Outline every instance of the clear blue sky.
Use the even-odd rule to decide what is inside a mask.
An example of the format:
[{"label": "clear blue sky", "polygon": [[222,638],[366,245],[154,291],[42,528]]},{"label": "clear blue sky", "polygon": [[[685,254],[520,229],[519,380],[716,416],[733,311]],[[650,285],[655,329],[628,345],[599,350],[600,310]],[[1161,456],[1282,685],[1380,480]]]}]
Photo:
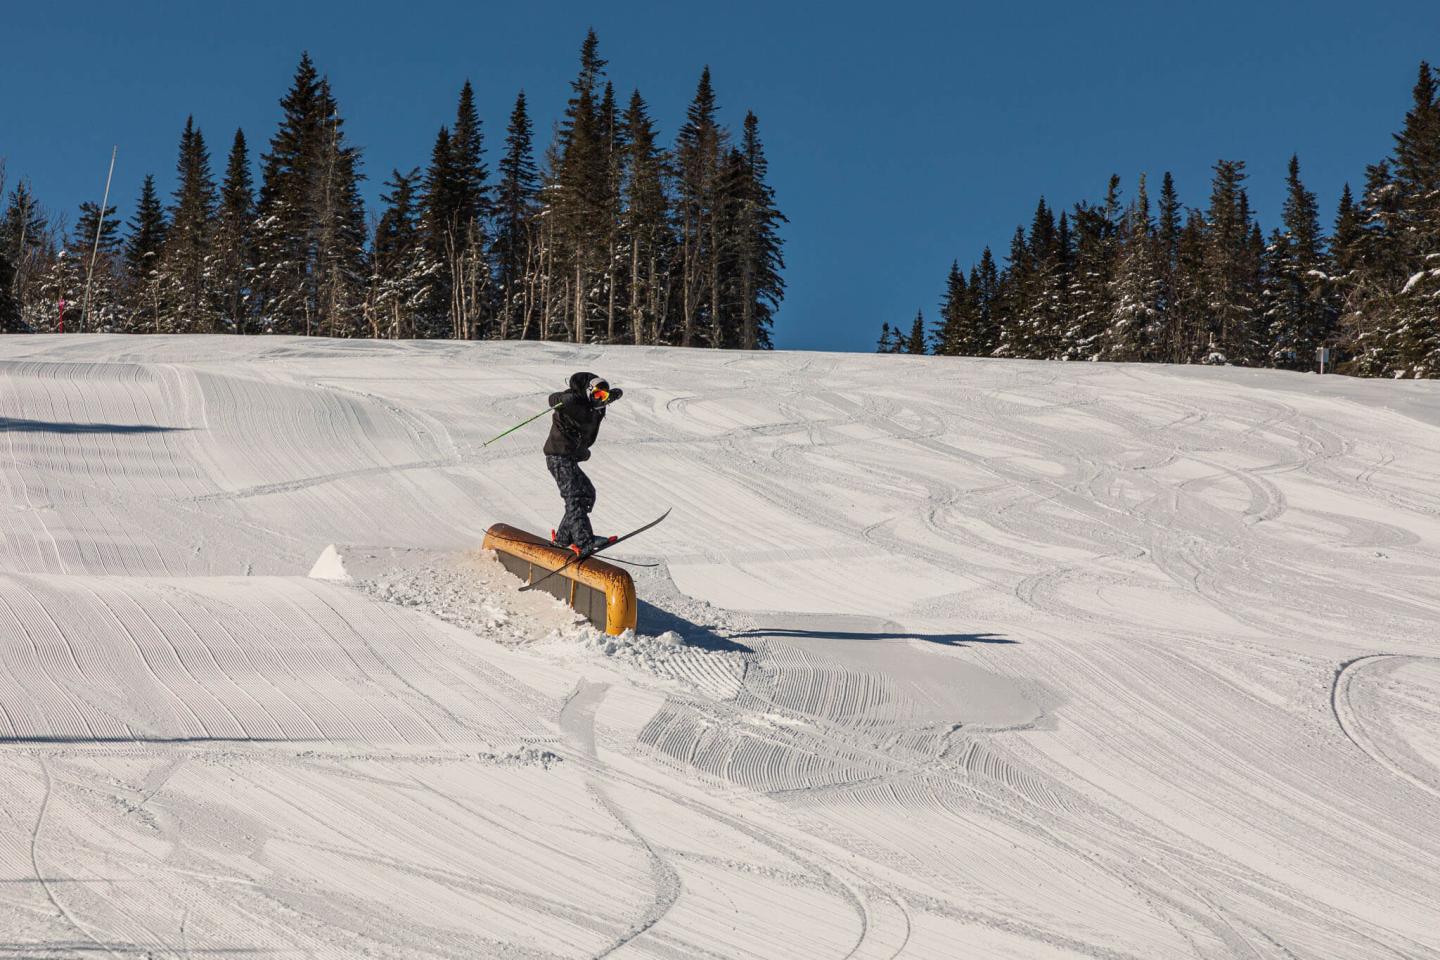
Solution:
[{"label": "clear blue sky", "polygon": [[9,2],[0,19],[7,40],[0,51],[0,149],[13,180],[27,176],[44,202],[72,217],[80,200],[99,198],[111,144],[120,145],[113,199],[128,219],[145,172],[154,172],[166,194],[173,188],[175,151],[186,114],[195,114],[220,169],[234,128],[243,126],[258,157],[279,119],[278,105],[304,48],[331,79],[353,142],[363,147],[367,202],[373,203],[391,167],[421,166],[466,77],[476,86],[493,167],[515,92],[526,89],[542,142],[565,100],[585,29],[594,25],[619,92],[641,88],[668,141],[675,131],[703,64],[711,65],[724,119],[736,128],[748,108],[759,116],[786,229],[789,294],[777,321],[779,347],[871,349],[882,320],[907,323],[922,306],[932,319],[950,260],[970,264],[987,243],[1002,255],[1017,222],[1027,222],[1040,193],[1056,207],[1100,195],[1112,170],[1131,191],[1137,172],[1173,170],[1184,202],[1204,204],[1211,165],[1218,156],[1248,160],[1252,198],[1267,229],[1278,220],[1286,161],[1295,152],[1329,222],[1343,182],[1361,185],[1365,165],[1384,156],[1405,109],[1419,59],[1440,60],[1440,2],[1391,0],[1368,7],[1351,2],[1000,3],[924,2],[793,4],[736,0],[723,4],[628,3],[320,2],[171,3]]}]

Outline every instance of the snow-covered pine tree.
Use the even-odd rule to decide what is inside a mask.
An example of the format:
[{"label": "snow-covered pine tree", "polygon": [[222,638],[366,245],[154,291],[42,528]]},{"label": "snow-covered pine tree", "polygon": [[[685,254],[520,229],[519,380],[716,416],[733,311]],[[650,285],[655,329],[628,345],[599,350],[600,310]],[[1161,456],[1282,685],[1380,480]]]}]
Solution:
[{"label": "snow-covered pine tree", "polygon": [[626,275],[623,251],[623,186],[627,153],[625,140],[627,131],[621,121],[612,82],[606,82],[597,113],[603,184],[601,202],[601,294],[604,317],[604,343],[618,342],[621,310],[625,293],[622,287]]},{"label": "snow-covered pine tree", "polygon": [[1104,338],[1103,359],[1136,362],[1156,360],[1162,322],[1163,283],[1157,239],[1152,221],[1145,174],[1138,178],[1136,197],[1128,206],[1122,220],[1118,241],[1120,249],[1119,260],[1112,285],[1113,316]]},{"label": "snow-covered pine tree", "polygon": [[498,335],[501,339],[522,338],[533,333],[538,303],[538,237],[534,222],[537,212],[539,178],[533,155],[533,127],[529,116],[524,90],[518,93],[508,124],[504,154],[498,165],[500,177],[495,199],[495,229],[491,252],[497,278]]},{"label": "snow-covered pine tree", "polygon": [[1062,212],[1058,224],[1054,221],[1053,213],[1043,201],[1033,220],[1029,241],[1033,273],[1028,297],[1027,314],[1030,333],[1028,355],[1035,358],[1052,359],[1058,355],[1069,303],[1068,299],[1073,267],[1073,252],[1068,215]]},{"label": "snow-covered pine tree", "polygon": [[622,217],[623,233],[629,257],[628,293],[629,299],[628,316],[632,343],[664,343],[669,286],[666,280],[674,247],[674,238],[670,220],[670,204],[665,181],[666,157],[657,144],[657,136],[640,91],[634,90],[624,116],[626,159]]},{"label": "snow-covered pine tree", "polygon": [[451,222],[454,198],[456,175],[452,168],[454,161],[450,127],[443,124],[438,131],[431,152],[431,159],[420,185],[420,196],[422,232],[429,260],[437,265],[434,282],[430,287],[431,298],[415,325],[415,336],[420,338],[445,337],[454,326],[450,308],[453,302],[452,252],[460,249],[458,227]]},{"label": "snow-covered pine tree", "polygon": [[1177,289],[1180,239],[1183,231],[1182,208],[1172,174],[1167,170],[1163,176],[1156,221],[1154,252],[1157,272],[1160,282],[1160,323],[1154,346],[1155,359],[1162,362],[1179,363],[1185,359],[1181,346],[1181,312],[1177,303],[1178,293]]},{"label": "snow-covered pine tree", "polygon": [[1356,203],[1349,182],[1344,185],[1337,209],[1329,250],[1327,271],[1331,279],[1327,291],[1327,299],[1336,323],[1335,337],[1341,344],[1349,325],[1347,318],[1357,294],[1359,277],[1363,264],[1364,231],[1359,207]]},{"label": "snow-covered pine tree", "polygon": [[307,53],[303,54],[290,89],[281,103],[284,115],[263,162],[262,180],[257,208],[255,292],[262,330],[270,332],[336,335],[350,335],[360,329],[365,262],[365,224],[358,188],[359,151],[345,143],[343,123],[327,81],[319,75]]},{"label": "snow-covered pine tree", "polygon": [[970,291],[974,298],[976,323],[972,347],[974,356],[993,356],[999,344],[1000,334],[996,306],[1000,293],[1000,276],[991,250],[988,246],[983,249],[981,259],[969,285]]},{"label": "snow-covered pine tree", "polygon": [[161,305],[160,300],[159,264],[168,229],[165,212],[155,187],[153,175],[146,174],[135,213],[129,224],[129,233],[124,247],[125,294],[130,331],[135,332],[157,332]]},{"label": "snow-covered pine tree", "polygon": [[1355,245],[1358,263],[1349,283],[1349,293],[1342,319],[1348,351],[1362,375],[1376,376],[1393,374],[1399,366],[1396,339],[1393,335],[1394,302],[1408,275],[1401,239],[1401,193],[1395,183],[1389,159],[1367,167],[1366,185],[1359,207],[1361,233]]},{"label": "snow-covered pine tree", "polygon": [[1073,227],[1075,239],[1074,271],[1070,289],[1070,324],[1061,337],[1061,358],[1069,360],[1097,360],[1104,349],[1104,336],[1113,316],[1114,308],[1112,283],[1118,259],[1119,176],[1111,175],[1104,204],[1097,206],[1082,202],[1074,207]]},{"label": "snow-covered pine tree", "polygon": [[[19,303],[15,296],[16,269],[10,257],[8,247],[0,237],[0,333],[18,332],[21,328]],[[0,197],[4,197],[6,184],[6,171],[4,159],[0,157]]]},{"label": "snow-covered pine tree", "polygon": [[1029,301],[1033,271],[1031,255],[1023,227],[1017,226],[1012,236],[1005,268],[997,286],[997,295],[992,304],[992,320],[996,325],[998,337],[995,351],[997,356],[1020,358],[1031,356],[1032,340],[1029,325]]},{"label": "snow-covered pine tree", "polygon": [[59,328],[59,302],[64,301],[64,328],[66,332],[122,332],[127,326],[122,296],[121,251],[119,236],[120,221],[113,206],[106,207],[102,218],[98,204],[87,201],[81,204],[79,217],[63,248],[47,265],[39,284],[39,304],[48,307],[28,325],[37,332],[56,332]]},{"label": "snow-covered pine tree", "polygon": [[158,329],[165,332],[214,332],[219,328],[211,262],[216,196],[207,150],[202,133],[194,124],[193,117],[188,117],[181,137],[177,162],[178,185],[174,194],[163,251],[157,268],[159,295]]},{"label": "snow-covered pine tree", "polygon": [[17,332],[21,329],[19,304],[14,297],[15,270],[3,248],[0,248],[0,332],[7,333]]},{"label": "snow-covered pine tree", "polygon": [[1210,294],[1207,272],[1208,236],[1204,216],[1199,210],[1190,209],[1177,242],[1176,266],[1171,291],[1172,299],[1170,309],[1172,318],[1167,326],[1173,339],[1174,363],[1196,363],[1206,360],[1211,342]]},{"label": "snow-covered pine tree", "polygon": [[4,216],[0,220],[0,243],[14,272],[11,282],[11,295],[19,314],[19,329],[38,329],[54,317],[54,303],[46,300],[41,291],[42,280],[48,275],[51,262],[55,256],[55,230],[31,191],[28,181],[21,179],[10,192]]},{"label": "snow-covered pine tree", "polygon": [[766,178],[768,166],[758,132],[758,121],[753,112],[747,112],[743,127],[741,148],[731,151],[730,174],[725,183],[728,217],[723,244],[726,249],[723,265],[728,275],[725,285],[731,292],[730,324],[724,333],[725,345],[750,350],[772,347],[770,332],[773,315],[784,295],[782,243],[778,226],[787,220],[775,206],[774,193]]},{"label": "snow-covered pine tree", "polygon": [[1292,155],[1287,174],[1287,196],[1283,211],[1284,231],[1273,234],[1266,254],[1265,319],[1268,326],[1269,361],[1273,366],[1296,370],[1311,369],[1316,348],[1330,342],[1334,331],[1334,315],[1331,303],[1323,236],[1320,229],[1316,197],[1301,183],[1298,157]]},{"label": "snow-covered pine tree", "polygon": [[414,339],[417,335],[417,324],[431,301],[431,287],[443,266],[428,256],[421,227],[421,212],[418,200],[419,168],[403,174],[396,169],[386,184],[388,192],[380,198],[387,207],[377,222],[370,261],[371,269],[366,312],[370,337]]},{"label": "snow-covered pine tree", "polygon": [[212,284],[221,328],[239,334],[250,332],[253,318],[251,291],[255,262],[255,244],[254,231],[255,203],[246,138],[241,130],[237,129],[229,153],[215,221],[212,258],[214,274]]},{"label": "snow-covered pine tree", "polygon": [[429,258],[438,265],[432,308],[435,314],[432,326],[416,328],[425,334],[471,339],[482,335],[493,308],[489,302],[492,294],[485,225],[489,212],[488,172],[484,160],[483,134],[471,84],[467,79],[459,94],[454,125],[439,130],[424,183],[424,231]]},{"label": "snow-covered pine tree", "polygon": [[1422,62],[1402,129],[1395,137],[1393,176],[1397,205],[1399,255],[1405,274],[1404,283],[1388,308],[1389,350],[1395,376],[1440,378],[1440,82],[1427,62]]},{"label": "snow-covered pine tree", "polygon": [[675,151],[676,167],[676,210],[679,229],[680,346],[694,346],[703,344],[705,330],[719,326],[718,279],[720,267],[716,219],[717,215],[719,168],[726,138],[716,119],[716,99],[708,66],[703,69],[694,97],[688,107],[686,121],[679,130]]},{"label": "snow-covered pine tree", "polygon": [[1253,240],[1248,198],[1242,186],[1246,178],[1244,161],[1221,159],[1215,164],[1210,205],[1205,217],[1206,237],[1204,278],[1208,319],[1204,362],[1217,363],[1253,364],[1258,361],[1259,346],[1255,333],[1257,324],[1259,265],[1257,255],[1263,251],[1263,240],[1257,251]]},{"label": "snow-covered pine tree", "polygon": [[364,288],[367,275],[365,213],[359,190],[359,151],[345,142],[341,117],[328,80],[321,77],[318,94],[319,123],[314,202],[315,243],[313,275],[315,280],[317,331],[326,336],[355,336],[363,331]]},{"label": "snow-covered pine tree", "polygon": [[598,41],[592,29],[581,46],[580,71],[571,85],[572,91],[553,151],[555,159],[550,172],[552,180],[546,192],[549,243],[553,245],[548,254],[564,296],[557,302],[558,314],[546,326],[558,324],[573,342],[588,342],[598,308],[596,299],[600,286],[596,278],[606,270],[606,242],[609,232],[606,218],[608,190],[607,147],[602,129],[597,88],[607,62],[598,54]]},{"label": "snow-covered pine tree", "polygon": [[315,225],[316,161],[320,153],[322,110],[319,101],[320,78],[307,52],[302,57],[287,95],[280,101],[284,116],[262,159],[262,175],[257,206],[255,295],[261,332],[310,334],[315,326],[316,297],[310,273],[313,262],[310,239]]}]

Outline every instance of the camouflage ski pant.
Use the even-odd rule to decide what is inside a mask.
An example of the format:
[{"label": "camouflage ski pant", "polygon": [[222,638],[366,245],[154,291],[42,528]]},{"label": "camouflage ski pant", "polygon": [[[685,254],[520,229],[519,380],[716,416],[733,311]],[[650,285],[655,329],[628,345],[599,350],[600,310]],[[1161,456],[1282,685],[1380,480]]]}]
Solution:
[{"label": "camouflage ski pant", "polygon": [[581,469],[578,462],[567,457],[546,456],[547,468],[555,480],[566,505],[562,521],[555,531],[555,541],[562,546],[576,544],[588,549],[594,535],[588,515],[596,502],[596,491],[593,484]]}]

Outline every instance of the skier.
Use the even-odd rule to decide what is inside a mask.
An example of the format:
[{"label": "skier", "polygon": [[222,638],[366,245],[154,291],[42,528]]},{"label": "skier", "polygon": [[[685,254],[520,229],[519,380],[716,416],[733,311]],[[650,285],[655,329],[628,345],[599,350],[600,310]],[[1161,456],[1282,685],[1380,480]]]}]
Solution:
[{"label": "skier", "polygon": [[596,489],[578,464],[590,458],[590,448],[595,442],[608,405],[622,398],[622,389],[610,387],[607,381],[590,372],[577,372],[570,377],[568,389],[549,395],[549,405],[555,409],[549,434],[543,448],[547,467],[556,482],[565,504],[564,516],[558,528],[552,531],[552,542],[581,556],[616,538],[595,536],[588,516],[596,501]]}]

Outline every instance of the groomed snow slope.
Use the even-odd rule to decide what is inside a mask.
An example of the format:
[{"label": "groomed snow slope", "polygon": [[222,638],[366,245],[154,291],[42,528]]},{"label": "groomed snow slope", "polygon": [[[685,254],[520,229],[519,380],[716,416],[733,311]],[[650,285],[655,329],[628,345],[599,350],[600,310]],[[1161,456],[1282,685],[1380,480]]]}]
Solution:
[{"label": "groomed snow slope", "polygon": [[[1440,388],[1261,372],[808,354],[755,355],[639,348],[212,338],[0,337],[0,957],[907,958],[1440,958]],[[673,505],[672,517],[620,556],[662,564],[638,571],[642,637],[602,638],[548,597],[525,593],[475,545],[494,520],[546,531],[560,504],[540,457],[541,425],[482,449],[577,369],[597,370],[625,388],[592,462],[599,530],[620,532]]]}]

